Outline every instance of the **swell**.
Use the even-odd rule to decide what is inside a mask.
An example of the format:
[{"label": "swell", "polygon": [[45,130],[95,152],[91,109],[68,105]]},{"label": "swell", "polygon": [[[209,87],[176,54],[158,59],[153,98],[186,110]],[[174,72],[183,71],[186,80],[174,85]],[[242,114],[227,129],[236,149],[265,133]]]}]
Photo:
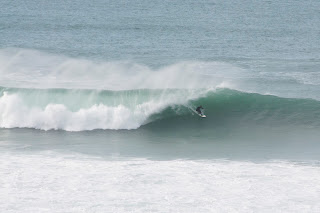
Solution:
[{"label": "swell", "polygon": [[[155,129],[175,129],[180,128],[186,131],[190,128],[214,128],[221,125],[234,125],[243,126],[251,124],[272,125],[302,125],[312,127],[319,127],[320,109],[320,102],[312,99],[292,99],[254,93],[248,93],[227,89],[159,89],[155,90],[149,89],[119,91],[71,89],[28,89],[0,87],[0,127],[5,128],[33,128],[45,130],[58,129],[69,131],[79,131],[99,129],[137,129],[141,127]],[[197,105],[202,105],[205,109],[206,119],[202,119],[192,111]]]}]

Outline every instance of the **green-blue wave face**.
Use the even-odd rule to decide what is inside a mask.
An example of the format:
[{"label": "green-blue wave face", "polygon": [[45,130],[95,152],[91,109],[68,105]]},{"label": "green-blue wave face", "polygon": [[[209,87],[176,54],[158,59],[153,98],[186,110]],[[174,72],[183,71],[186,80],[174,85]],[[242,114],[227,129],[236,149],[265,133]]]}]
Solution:
[{"label": "green-blue wave face", "polygon": [[[42,129],[60,129],[70,131],[77,131],[99,129],[135,129],[145,126],[144,128],[177,129],[196,129],[200,124],[202,129],[209,129],[215,126],[224,125],[237,125],[241,126],[252,125],[269,125],[277,126],[281,125],[313,127],[319,127],[320,107],[320,102],[310,99],[292,99],[254,93],[246,93],[228,89],[218,89],[214,90],[204,89],[174,89],[154,90],[148,89],[119,91],[68,89],[36,89],[6,88],[2,87],[0,100],[1,126],[5,128],[24,127]],[[194,115],[194,110],[199,104],[205,108],[206,120]]]}]

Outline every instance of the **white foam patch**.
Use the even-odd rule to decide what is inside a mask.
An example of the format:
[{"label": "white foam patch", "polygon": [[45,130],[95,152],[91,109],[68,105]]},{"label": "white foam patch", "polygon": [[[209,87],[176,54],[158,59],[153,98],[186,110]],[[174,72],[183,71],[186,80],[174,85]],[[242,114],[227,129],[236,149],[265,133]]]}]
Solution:
[{"label": "white foam patch", "polygon": [[157,161],[142,159],[107,160],[85,156],[62,156],[55,153],[47,153],[30,155],[13,153],[2,154],[0,156],[0,187],[0,209],[4,212],[183,212],[187,213],[218,212],[319,212],[320,208],[319,200],[320,194],[320,172],[319,165],[296,164],[288,162],[272,162],[260,163],[214,160],[194,161],[190,160]]}]

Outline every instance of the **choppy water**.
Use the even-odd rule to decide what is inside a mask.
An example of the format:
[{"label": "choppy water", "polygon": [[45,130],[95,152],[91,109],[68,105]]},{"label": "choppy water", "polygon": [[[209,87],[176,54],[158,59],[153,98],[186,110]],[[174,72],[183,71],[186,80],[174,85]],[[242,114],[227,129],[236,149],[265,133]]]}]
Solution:
[{"label": "choppy water", "polygon": [[[317,201],[320,194],[319,184],[320,76],[320,2],[315,0],[305,1],[160,1],[53,1],[18,1],[0,1],[0,168],[1,174],[0,207],[7,212],[89,212],[267,212],[318,212],[320,207]],[[191,110],[203,104],[207,118],[203,120]]]}]

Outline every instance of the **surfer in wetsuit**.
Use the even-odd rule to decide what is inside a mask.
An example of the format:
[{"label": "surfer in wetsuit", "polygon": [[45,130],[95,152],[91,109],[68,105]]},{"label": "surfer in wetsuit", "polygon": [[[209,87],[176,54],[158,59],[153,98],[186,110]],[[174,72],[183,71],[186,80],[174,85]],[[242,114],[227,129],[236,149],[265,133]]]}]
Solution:
[{"label": "surfer in wetsuit", "polygon": [[201,105],[196,108],[196,112],[201,115],[202,115],[202,109],[205,109],[201,106],[203,105]]}]

